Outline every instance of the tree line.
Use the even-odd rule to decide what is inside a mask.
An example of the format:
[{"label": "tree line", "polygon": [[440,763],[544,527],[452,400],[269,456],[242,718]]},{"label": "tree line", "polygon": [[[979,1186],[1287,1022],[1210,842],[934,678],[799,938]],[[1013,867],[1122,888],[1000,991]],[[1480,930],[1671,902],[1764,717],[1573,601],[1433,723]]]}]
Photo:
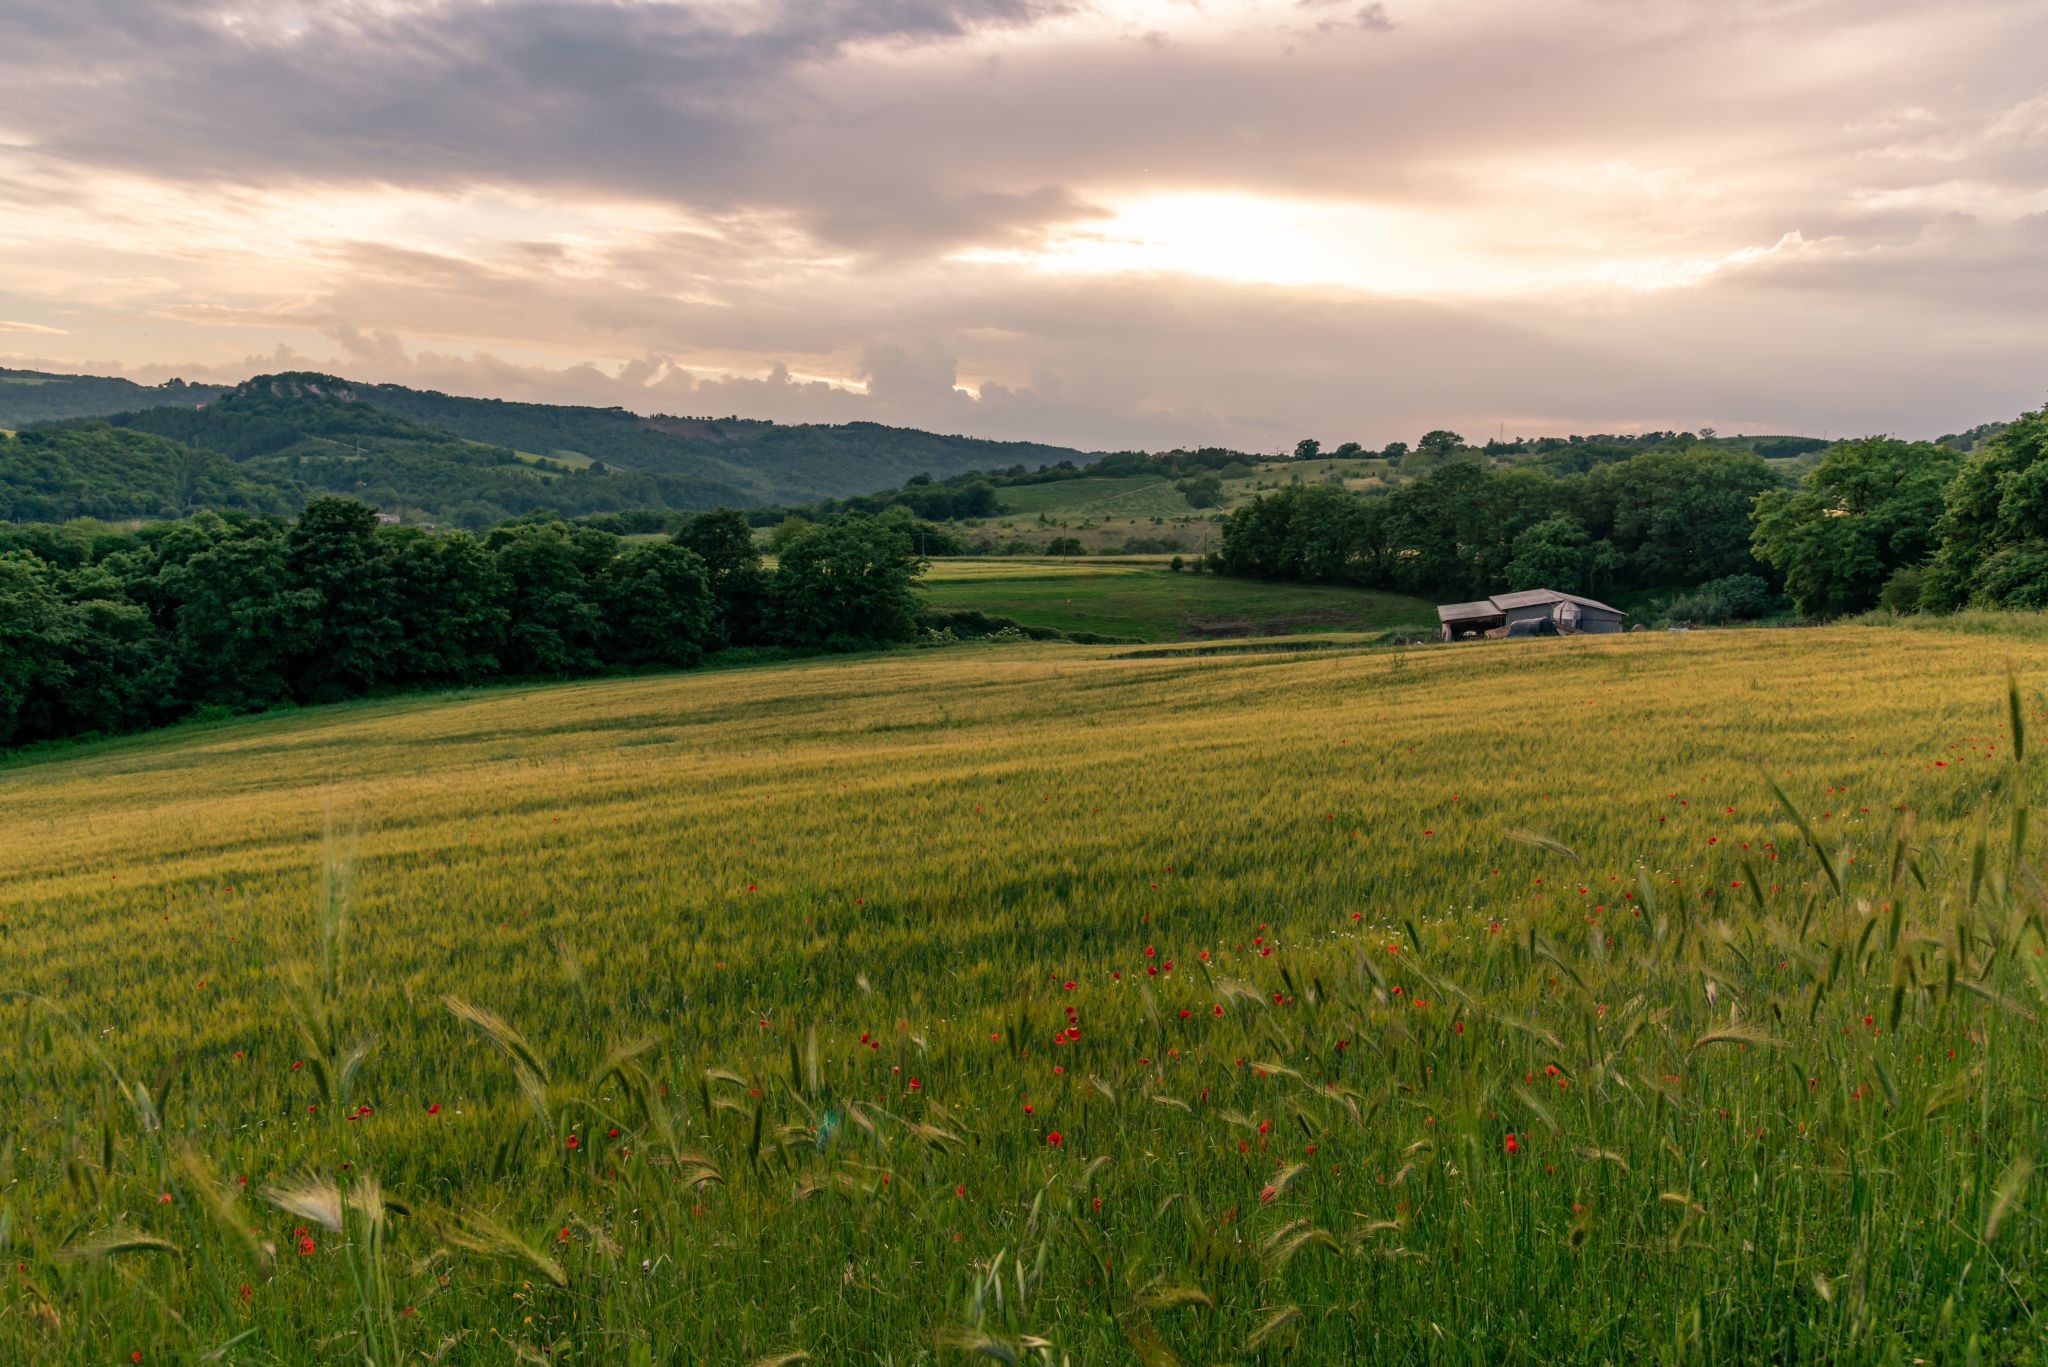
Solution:
[{"label": "tree line", "polygon": [[1781,590],[1803,617],[1828,618],[1884,606],[1900,611],[2048,607],[2048,408],[1936,443],[1873,437],[1830,445],[1801,480],[1790,481],[1752,451],[1700,444],[1657,448],[1580,470],[1522,462],[1500,466],[1469,452],[1388,493],[1357,495],[1329,485],[1296,485],[1255,499],[1228,516],[1213,568],[1253,578],[1356,584],[1447,600],[1542,586],[1597,596],[1689,591],[1688,605],[1743,604],[1725,615],[1755,615]]},{"label": "tree line", "polygon": [[1653,450],[1562,477],[1520,465],[1499,466],[1480,457],[1454,459],[1382,495],[1354,494],[1332,484],[1291,485],[1234,510],[1225,523],[1215,567],[1225,573],[1257,578],[1355,584],[1439,599],[1474,598],[1518,584],[1601,596],[1651,586],[1694,584],[1755,570],[1749,544],[1749,510],[1758,495],[1782,482],[1766,461],[1750,452],[1697,446],[1688,450]]},{"label": "tree line", "polygon": [[123,532],[51,525],[0,529],[0,746],[92,733],[114,734],[177,720],[344,699],[384,688],[468,684],[501,678],[578,676],[634,666],[690,666],[733,646],[844,650],[910,638],[919,630],[916,580],[924,566],[901,524],[854,514],[811,527],[784,547],[774,570],[766,569],[744,515],[724,510],[696,515],[669,539],[637,542],[549,517],[509,523],[482,535],[380,524],[375,510],[351,498],[316,498],[293,520],[236,511],[207,513]]}]

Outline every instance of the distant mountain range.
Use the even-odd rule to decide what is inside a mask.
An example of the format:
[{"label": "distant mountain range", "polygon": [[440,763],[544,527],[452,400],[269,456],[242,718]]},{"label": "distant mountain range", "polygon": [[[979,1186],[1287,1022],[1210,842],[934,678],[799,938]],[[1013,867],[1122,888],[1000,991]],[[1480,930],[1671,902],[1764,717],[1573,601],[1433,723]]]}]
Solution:
[{"label": "distant mountain range", "polygon": [[[192,453],[214,453],[238,464],[236,506],[294,505],[319,492],[347,492],[395,512],[478,527],[544,506],[569,515],[643,508],[693,509],[804,503],[898,485],[921,472],[941,478],[967,471],[1087,461],[1090,455],[1065,447],[951,436],[869,423],[791,425],[737,418],[645,417],[624,410],[474,399],[306,372],[259,376],[232,388],[171,382],[150,388],[119,379],[0,369],[0,429],[62,424],[0,445],[0,518],[49,520],[72,516],[163,516],[217,503],[222,473]],[[165,439],[157,445],[137,444],[122,433]],[[191,471],[210,472],[195,485]]]}]

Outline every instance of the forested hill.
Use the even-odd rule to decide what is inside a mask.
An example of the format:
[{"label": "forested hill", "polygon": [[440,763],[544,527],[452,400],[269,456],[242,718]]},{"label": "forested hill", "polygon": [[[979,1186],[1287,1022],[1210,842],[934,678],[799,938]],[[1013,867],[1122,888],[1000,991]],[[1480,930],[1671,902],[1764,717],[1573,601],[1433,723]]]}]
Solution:
[{"label": "forested hill", "polygon": [[[282,449],[280,420],[302,437],[361,436],[366,425],[360,415],[307,411],[288,417],[250,412],[252,394],[279,400],[312,397],[359,404],[436,432],[576,469],[592,464],[684,480],[676,497],[644,499],[641,507],[797,504],[896,487],[922,472],[941,478],[968,471],[1086,461],[1086,454],[1067,447],[953,436],[871,423],[787,424],[731,417],[642,416],[625,410],[470,398],[388,384],[365,384],[307,371],[261,376],[231,388],[173,382],[150,388],[121,379],[0,370],[0,428],[16,429],[55,420],[102,417],[246,459]],[[232,423],[194,416],[189,410],[226,401],[237,411]]]},{"label": "forested hill", "polygon": [[692,473],[658,473],[614,467],[576,457],[550,457],[475,440],[361,402],[352,386],[328,376],[266,376],[245,383],[204,408],[155,408],[112,416],[113,428],[147,433],[230,458],[255,476],[321,491],[349,494],[390,512],[477,528],[544,507],[572,515],[633,509],[698,509],[753,501],[739,482]]},{"label": "forested hill", "polygon": [[106,416],[117,412],[163,406],[195,406],[211,401],[227,391],[225,387],[172,380],[157,386],[142,386],[127,379],[0,368],[0,428],[17,429],[37,423],[73,418]]},{"label": "forested hill", "polygon": [[17,437],[0,436],[0,522],[63,522],[79,516],[115,520],[179,517],[200,509],[236,510],[288,516],[304,504],[308,492],[301,484],[239,463],[226,456],[147,433],[112,427],[103,421],[84,420],[23,432]]},{"label": "forested hill", "polygon": [[[847,496],[897,486],[921,472],[943,477],[968,471],[1055,464],[1085,456],[1075,449],[1027,442],[1005,442],[860,422],[841,424],[788,424],[737,418],[642,416],[621,408],[593,408],[459,397],[393,385],[354,385],[350,390],[363,403],[476,440],[539,454],[591,460],[657,473],[684,474],[734,483],[752,494],[751,503],[792,503]],[[288,376],[272,378],[303,381],[322,377]]]}]

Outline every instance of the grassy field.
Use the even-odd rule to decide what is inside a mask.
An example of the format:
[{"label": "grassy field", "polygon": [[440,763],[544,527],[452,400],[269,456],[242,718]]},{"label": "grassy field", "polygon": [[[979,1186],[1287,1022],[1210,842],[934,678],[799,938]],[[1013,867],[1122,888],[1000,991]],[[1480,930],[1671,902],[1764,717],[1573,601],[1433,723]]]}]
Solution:
[{"label": "grassy field", "polygon": [[1116,648],[990,646],[348,706],[183,729],[0,766],[0,1132],[0,1362],[671,1363],[1013,1361],[1091,1363],[2042,1362],[2044,968],[2037,836],[2014,824],[2039,787],[2010,730],[2005,670],[2037,713],[2048,645],[2023,638],[1849,627],[1214,658],[1124,659]]},{"label": "grassy field", "polygon": [[971,524],[1000,545],[1018,538],[1041,543],[1051,536],[1073,537],[1092,553],[1114,552],[1134,538],[1178,542],[1184,552],[1197,553],[1215,543],[1218,518],[1239,505],[1290,482],[1339,482],[1355,492],[1383,486],[1390,477],[1384,460],[1327,458],[1307,463],[1264,461],[1251,466],[1250,473],[1223,481],[1222,502],[1211,508],[1195,510],[1170,480],[1160,476],[1091,477],[1034,485],[1003,486],[998,492],[1003,515]]},{"label": "grassy field", "polygon": [[1399,595],[1331,586],[1272,583],[1170,571],[1163,556],[1120,559],[975,559],[935,562],[925,580],[931,605],[938,610],[972,609],[1034,625],[1159,641],[1314,632],[1384,631],[1398,626],[1428,632],[1435,621],[1433,605]]},{"label": "grassy field", "polygon": [[1012,522],[1017,515],[1049,514],[1064,518],[1083,517],[1129,518],[1184,515],[1194,511],[1170,480],[1155,475],[1114,478],[1091,478],[1032,485],[1006,486],[1000,490],[1000,506]]}]

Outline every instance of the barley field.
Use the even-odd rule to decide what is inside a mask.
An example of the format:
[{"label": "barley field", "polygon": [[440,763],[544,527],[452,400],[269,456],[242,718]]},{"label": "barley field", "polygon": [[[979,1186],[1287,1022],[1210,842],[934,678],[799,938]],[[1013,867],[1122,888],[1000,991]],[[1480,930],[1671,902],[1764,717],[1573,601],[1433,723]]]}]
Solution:
[{"label": "barley field", "polygon": [[0,766],[0,1361],[71,1363],[1900,1363],[2042,1363],[2047,965],[2031,811],[2040,762],[2015,730],[2040,719],[2048,641],[1845,626],[1198,659],[1059,645],[990,646],[339,706],[98,744]]}]

